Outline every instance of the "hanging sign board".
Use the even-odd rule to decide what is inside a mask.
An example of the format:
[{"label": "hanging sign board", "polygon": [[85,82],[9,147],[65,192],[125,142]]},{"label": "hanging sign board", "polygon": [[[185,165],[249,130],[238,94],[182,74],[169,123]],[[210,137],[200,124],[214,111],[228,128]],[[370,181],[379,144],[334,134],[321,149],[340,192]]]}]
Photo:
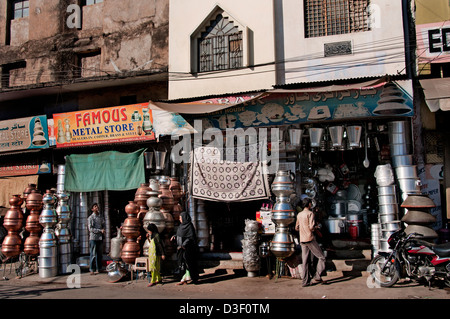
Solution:
[{"label": "hanging sign board", "polygon": [[49,162],[44,160],[40,161],[36,158],[32,160],[17,161],[19,162],[14,161],[14,163],[0,163],[0,177],[22,176],[25,175],[48,174],[52,172],[52,166]]},{"label": "hanging sign board", "polygon": [[268,96],[249,103],[245,103],[201,116],[196,116],[195,119],[201,119],[203,128],[214,127],[221,129],[233,128],[258,127],[278,125],[287,125],[301,123],[311,123],[319,121],[341,120],[388,116],[413,116],[413,107],[412,98],[408,91],[400,85],[393,83],[360,89],[353,89],[334,91],[293,90],[291,94],[286,90],[272,90]]},{"label": "hanging sign board", "polygon": [[155,134],[153,128],[153,117],[152,112],[148,107],[148,103],[137,104],[97,109],[84,110],[76,112],[53,114],[54,128],[54,133],[57,147],[67,147],[91,145],[139,141],[147,141],[155,139]]},{"label": "hanging sign board", "polygon": [[0,152],[4,152],[21,150],[49,148],[48,137],[47,117],[44,115],[31,117],[2,121],[0,123]]}]

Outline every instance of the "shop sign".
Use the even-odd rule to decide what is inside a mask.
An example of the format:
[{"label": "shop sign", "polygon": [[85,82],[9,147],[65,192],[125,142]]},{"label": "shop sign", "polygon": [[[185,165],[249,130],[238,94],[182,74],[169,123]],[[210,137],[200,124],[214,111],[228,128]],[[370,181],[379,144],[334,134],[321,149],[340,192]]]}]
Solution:
[{"label": "shop sign", "polygon": [[84,110],[74,112],[53,114],[54,132],[57,147],[66,147],[126,142],[155,140],[155,134],[153,128],[153,117],[152,112],[148,107],[148,103],[137,104],[97,109]]},{"label": "shop sign", "polygon": [[20,161],[12,163],[4,163],[0,164],[0,177],[4,177],[19,176],[27,175],[46,174],[51,173],[51,165],[48,161],[43,161],[39,162],[39,159],[24,161]]},{"label": "shop sign", "polygon": [[277,125],[288,125],[300,123],[313,123],[319,121],[341,120],[390,116],[413,116],[413,105],[411,95],[401,85],[392,84],[384,86],[336,91],[301,91],[290,93],[271,93],[266,97],[254,100],[250,103],[244,103],[202,116],[196,116],[195,119],[201,119],[203,128],[215,127],[221,129],[270,126]]},{"label": "shop sign", "polygon": [[418,25],[416,26],[417,42],[417,54],[419,63],[445,63],[450,62],[450,21],[446,21],[442,22],[432,23]]},{"label": "shop sign", "polygon": [[47,116],[42,115],[38,116],[2,121],[0,123],[0,152],[4,152],[20,150],[49,148],[48,137]]}]

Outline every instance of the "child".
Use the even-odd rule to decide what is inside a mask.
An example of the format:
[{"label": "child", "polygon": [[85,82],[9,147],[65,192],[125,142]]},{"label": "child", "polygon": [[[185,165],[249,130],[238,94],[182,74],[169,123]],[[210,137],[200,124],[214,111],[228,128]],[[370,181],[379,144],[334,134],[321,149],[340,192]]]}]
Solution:
[{"label": "child", "polygon": [[158,230],[155,224],[151,223],[147,227],[148,232],[147,235],[147,239],[150,243],[148,253],[149,265],[149,269],[152,273],[151,280],[147,287],[155,286],[158,283],[162,283],[162,280],[160,272],[161,263],[161,259],[164,260],[165,258],[164,246],[160,238]]}]

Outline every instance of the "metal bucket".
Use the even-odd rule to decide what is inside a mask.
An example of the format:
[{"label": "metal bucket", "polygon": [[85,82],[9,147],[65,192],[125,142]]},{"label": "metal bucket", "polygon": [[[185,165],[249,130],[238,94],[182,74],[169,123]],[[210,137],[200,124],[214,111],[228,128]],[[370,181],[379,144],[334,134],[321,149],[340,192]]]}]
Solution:
[{"label": "metal bucket", "polygon": [[322,128],[309,128],[310,144],[311,147],[319,147],[321,146],[321,142],[324,134],[324,129]]},{"label": "metal bucket", "polygon": [[343,139],[344,127],[342,126],[332,126],[328,128],[332,144],[332,147],[341,147],[342,145]]},{"label": "metal bucket", "polygon": [[164,170],[165,166],[165,160],[167,152],[168,151],[154,151],[155,159],[155,165],[157,170]]},{"label": "metal bucket", "polygon": [[377,187],[378,193],[378,195],[387,195],[396,196],[396,186],[394,185],[388,185],[386,186],[379,186]]},{"label": "metal bucket", "polygon": [[301,146],[301,143],[303,134],[303,130],[301,129],[289,129],[288,131],[291,145],[296,146]]},{"label": "metal bucket", "polygon": [[420,193],[420,188],[421,182],[419,179],[411,178],[404,178],[400,179],[399,177],[398,181],[400,188],[403,193]]},{"label": "metal bucket", "polygon": [[406,155],[411,154],[412,144],[410,143],[402,143],[398,144],[390,144],[390,152],[391,156]]},{"label": "metal bucket", "polygon": [[381,224],[383,224],[393,222],[398,220],[398,214],[380,214],[379,216],[379,220]]},{"label": "metal bucket", "polygon": [[360,145],[360,141],[362,133],[362,126],[348,126],[347,129],[347,133],[349,145],[351,147],[359,147]]},{"label": "metal bucket", "polygon": [[401,222],[398,220],[394,221],[392,221],[384,223],[381,223],[382,231],[396,231],[400,229],[401,227]]},{"label": "metal bucket", "polygon": [[345,233],[345,217],[341,218],[329,218],[325,220],[324,221],[325,226],[331,235],[332,234],[341,234]]},{"label": "metal bucket", "polygon": [[417,170],[417,166],[415,165],[410,165],[408,166],[399,166],[395,168],[396,175],[398,179],[418,179]]},{"label": "metal bucket", "polygon": [[398,204],[397,201],[396,196],[392,195],[378,195],[378,199],[379,205],[387,205]]},{"label": "metal bucket", "polygon": [[147,169],[152,169],[153,167],[153,158],[154,160],[153,152],[145,152],[144,154],[145,164]]}]

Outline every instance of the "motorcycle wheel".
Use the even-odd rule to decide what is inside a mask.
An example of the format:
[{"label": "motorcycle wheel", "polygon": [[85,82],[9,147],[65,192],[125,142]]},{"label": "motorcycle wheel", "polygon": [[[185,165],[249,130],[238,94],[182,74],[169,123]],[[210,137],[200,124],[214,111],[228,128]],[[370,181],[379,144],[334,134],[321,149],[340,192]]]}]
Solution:
[{"label": "motorcycle wheel", "polygon": [[397,269],[394,264],[391,264],[389,268],[382,273],[381,271],[387,260],[386,256],[377,255],[371,262],[369,270],[370,275],[376,284],[382,287],[390,287],[394,285],[399,279],[399,273]]}]

